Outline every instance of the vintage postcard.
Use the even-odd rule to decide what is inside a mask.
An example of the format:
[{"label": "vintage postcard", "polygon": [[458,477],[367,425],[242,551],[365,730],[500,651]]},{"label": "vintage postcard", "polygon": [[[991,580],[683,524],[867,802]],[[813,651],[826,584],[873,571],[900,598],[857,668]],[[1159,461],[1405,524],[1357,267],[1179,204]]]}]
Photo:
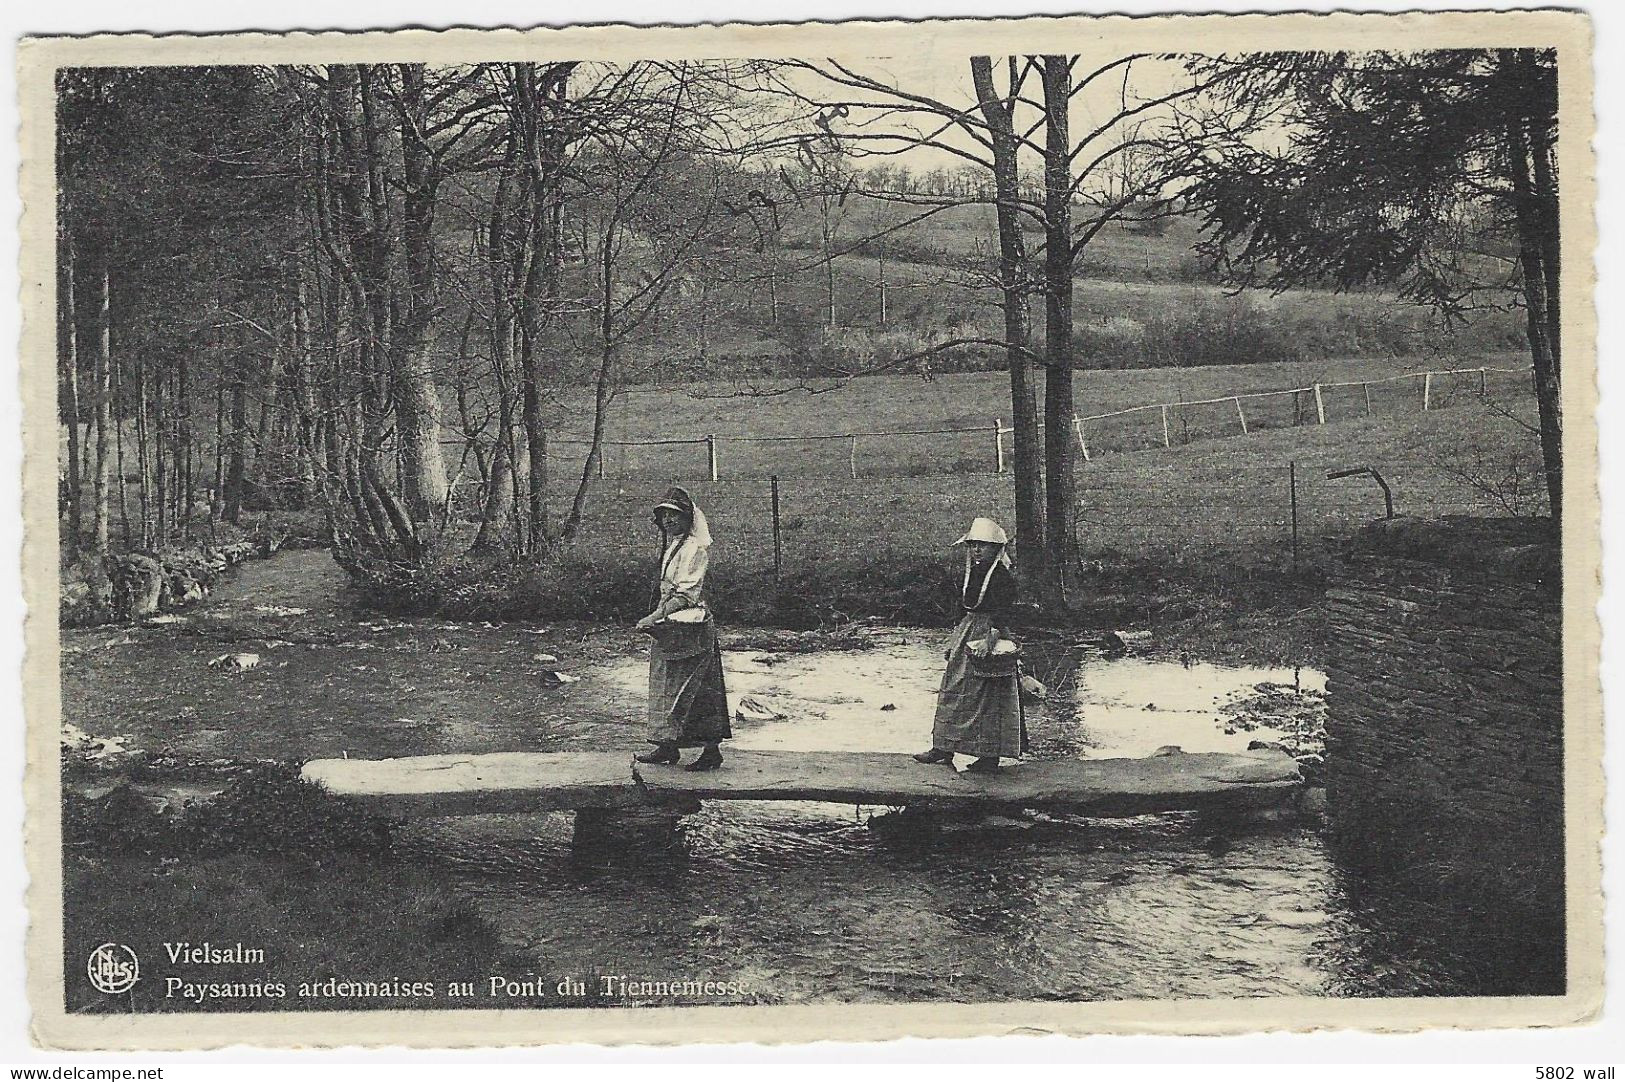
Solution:
[{"label": "vintage postcard", "polygon": [[1113,18],[33,39],[21,42],[30,965],[35,1040],[70,1049],[849,1040],[1012,1033],[1171,1033],[1581,1025],[1602,1003],[1601,804],[1590,29],[1581,14],[1533,13]]}]

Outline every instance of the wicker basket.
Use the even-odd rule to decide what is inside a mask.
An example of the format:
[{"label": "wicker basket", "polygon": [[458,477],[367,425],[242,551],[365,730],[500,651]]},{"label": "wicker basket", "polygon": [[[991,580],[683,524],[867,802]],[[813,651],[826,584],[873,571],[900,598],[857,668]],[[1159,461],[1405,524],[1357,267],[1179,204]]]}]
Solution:
[{"label": "wicker basket", "polygon": [[1001,645],[1007,643],[1016,648],[1005,651],[998,651],[991,654],[981,655],[974,651],[967,651],[969,673],[974,676],[986,679],[1006,678],[1015,676],[1019,670],[1021,657],[1020,647],[1009,640],[1001,640]]}]

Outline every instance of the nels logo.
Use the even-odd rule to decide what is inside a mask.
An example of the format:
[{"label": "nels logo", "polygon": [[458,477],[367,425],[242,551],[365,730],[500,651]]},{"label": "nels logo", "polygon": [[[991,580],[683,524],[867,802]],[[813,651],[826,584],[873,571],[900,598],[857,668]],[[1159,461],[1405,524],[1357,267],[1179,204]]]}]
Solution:
[{"label": "nels logo", "polygon": [[121,944],[109,942],[99,946],[90,954],[87,969],[90,982],[99,991],[106,994],[120,994],[129,990],[139,979],[139,964],[137,956],[132,949]]}]

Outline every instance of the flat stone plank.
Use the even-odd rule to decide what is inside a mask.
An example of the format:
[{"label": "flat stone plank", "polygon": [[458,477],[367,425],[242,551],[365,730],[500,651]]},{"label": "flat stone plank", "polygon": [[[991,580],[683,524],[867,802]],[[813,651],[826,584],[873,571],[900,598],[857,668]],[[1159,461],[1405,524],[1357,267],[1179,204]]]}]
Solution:
[{"label": "flat stone plank", "polygon": [[657,802],[642,791],[631,771],[629,752],[575,752],[553,753],[504,752],[479,754],[443,754],[378,760],[324,759],[306,762],[300,776],[335,794],[409,814],[442,815],[571,810],[579,808],[643,807]]},{"label": "flat stone plank", "polygon": [[1109,818],[1179,810],[1268,808],[1282,803],[1303,785],[1296,761],[1282,751],[1262,750],[1243,753],[1174,753],[1143,758],[1037,761],[1005,766],[996,776],[956,772],[943,765],[924,765],[903,754],[834,752],[762,752],[726,749],[723,769],[691,774],[678,767],[634,765],[638,778],[651,794],[687,794],[699,799],[801,800],[886,806],[1003,806],[1061,810]]},{"label": "flat stone plank", "polygon": [[908,755],[885,753],[748,751],[729,748],[723,769],[695,774],[672,766],[636,764],[627,752],[436,755],[381,760],[329,759],[307,762],[301,776],[336,794],[403,813],[437,815],[656,807],[692,811],[703,800],[795,800],[881,806],[990,807],[1049,809],[1106,817],[1184,810],[1262,808],[1280,804],[1303,785],[1295,760],[1281,752],[1167,754],[1145,758],[1033,761],[1007,766],[997,775],[958,774],[945,766],[919,764]]}]

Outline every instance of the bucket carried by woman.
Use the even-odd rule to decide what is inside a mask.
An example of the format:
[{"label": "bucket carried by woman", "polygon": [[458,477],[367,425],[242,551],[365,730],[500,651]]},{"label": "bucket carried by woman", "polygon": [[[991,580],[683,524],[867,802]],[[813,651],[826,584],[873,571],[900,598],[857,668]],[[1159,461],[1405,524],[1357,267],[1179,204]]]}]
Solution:
[{"label": "bucket carried by woman", "polygon": [[1016,603],[1018,590],[1008,555],[1008,535],[994,520],[979,516],[954,544],[965,549],[964,572],[957,598],[963,614],[949,639],[944,655],[946,662],[934,721],[932,749],[914,756],[918,762],[952,764],[955,752],[977,757],[966,769],[976,773],[997,773],[1000,758],[1019,758],[1024,751],[1024,721],[1020,677],[1021,647],[1008,633],[1008,619]]}]

